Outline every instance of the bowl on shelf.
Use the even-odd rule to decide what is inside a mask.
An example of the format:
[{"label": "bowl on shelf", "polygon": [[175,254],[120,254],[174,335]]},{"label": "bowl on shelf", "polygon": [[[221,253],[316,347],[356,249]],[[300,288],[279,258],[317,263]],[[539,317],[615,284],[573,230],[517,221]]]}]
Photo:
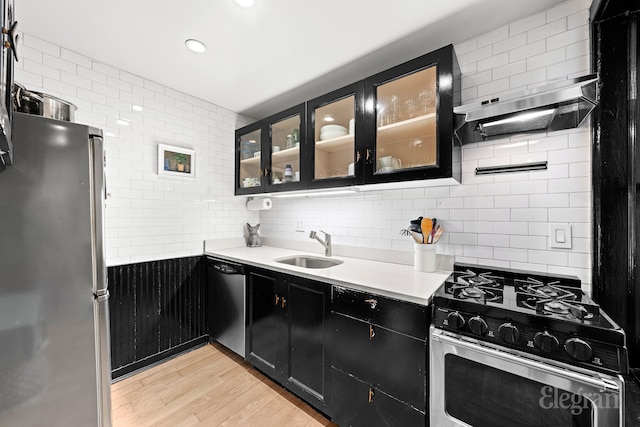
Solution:
[{"label": "bowl on shelf", "polygon": [[349,133],[345,132],[325,132],[320,134],[320,140],[328,140],[340,137],[345,136]]},{"label": "bowl on shelf", "polygon": [[339,125],[332,124],[328,125],[324,125],[320,130],[321,135],[322,134],[326,132],[344,132],[344,134],[348,134],[348,130],[346,127]]}]

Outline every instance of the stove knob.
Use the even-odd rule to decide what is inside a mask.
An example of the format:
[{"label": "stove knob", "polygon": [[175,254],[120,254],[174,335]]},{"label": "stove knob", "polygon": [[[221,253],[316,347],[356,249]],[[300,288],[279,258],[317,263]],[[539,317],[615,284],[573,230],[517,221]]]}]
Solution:
[{"label": "stove knob", "polygon": [[488,331],[488,325],[480,316],[476,316],[469,319],[468,324],[469,328],[473,334],[477,335],[482,336],[486,335]]},{"label": "stove knob", "polygon": [[565,349],[568,354],[573,358],[579,361],[584,361],[582,362],[591,361],[593,353],[591,346],[586,342],[578,338],[572,338],[565,341]]},{"label": "stove knob", "polygon": [[456,311],[457,312],[452,312],[447,315],[447,318],[448,326],[453,329],[456,330],[460,329],[465,323],[464,318]]},{"label": "stove knob", "polygon": [[544,352],[549,353],[555,352],[559,346],[559,342],[557,338],[546,331],[542,332],[535,333],[534,340],[534,345],[539,349]]},{"label": "stove knob", "polygon": [[498,332],[501,338],[506,342],[510,344],[514,344],[519,341],[520,335],[518,328],[510,323],[505,323],[499,326]]}]

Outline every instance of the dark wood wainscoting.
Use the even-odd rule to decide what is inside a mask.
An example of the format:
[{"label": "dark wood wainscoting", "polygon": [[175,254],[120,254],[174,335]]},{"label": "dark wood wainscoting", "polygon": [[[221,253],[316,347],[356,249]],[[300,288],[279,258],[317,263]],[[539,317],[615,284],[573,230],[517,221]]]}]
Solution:
[{"label": "dark wood wainscoting", "polygon": [[207,341],[206,308],[206,274],[205,263],[201,256],[163,260],[109,267],[108,278],[110,298],[111,357],[112,375],[115,379]]}]

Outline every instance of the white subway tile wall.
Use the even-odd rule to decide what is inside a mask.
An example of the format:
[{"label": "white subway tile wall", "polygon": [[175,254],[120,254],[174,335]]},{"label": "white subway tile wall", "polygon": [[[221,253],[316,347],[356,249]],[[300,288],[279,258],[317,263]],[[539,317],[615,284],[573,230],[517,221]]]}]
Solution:
[{"label": "white subway tile wall", "polygon": [[[150,260],[202,254],[204,239],[236,237],[242,235],[244,222],[258,222],[258,214],[245,208],[246,198],[234,197],[234,130],[248,123],[247,119],[228,110],[70,51],[27,34],[21,34],[19,50],[21,60],[16,63],[16,81],[33,90],[45,92],[72,102],[78,106],[76,122],[102,128],[105,135],[107,187],[110,196],[107,201],[105,224],[107,265],[117,265]],[[194,149],[196,153],[195,179],[168,177],[157,173],[157,149],[159,143]],[[134,106],[142,107],[142,111],[137,111]]]},{"label": "white subway tile wall", "polygon": [[[400,229],[408,226],[410,220],[420,216],[436,217],[446,230],[437,248],[440,253],[455,255],[457,261],[554,273],[576,275],[583,281],[585,290],[590,290],[591,272],[591,138],[589,125],[577,129],[509,138],[497,141],[465,145],[463,149],[463,176],[461,185],[400,190],[375,191],[346,196],[275,199],[271,210],[260,212],[263,235],[300,240],[308,240],[308,230],[322,229],[332,234],[333,244],[340,244],[412,251],[412,239],[399,234]],[[555,7],[455,45],[462,72],[462,102],[470,102],[589,73],[590,61],[588,34],[588,16],[589,0],[570,0]],[[530,161],[548,161],[549,170],[507,174],[475,176],[475,167],[503,164],[516,164]],[[571,223],[573,237],[571,249],[549,249],[549,223]],[[306,232],[295,232],[296,220],[304,220]]]}]

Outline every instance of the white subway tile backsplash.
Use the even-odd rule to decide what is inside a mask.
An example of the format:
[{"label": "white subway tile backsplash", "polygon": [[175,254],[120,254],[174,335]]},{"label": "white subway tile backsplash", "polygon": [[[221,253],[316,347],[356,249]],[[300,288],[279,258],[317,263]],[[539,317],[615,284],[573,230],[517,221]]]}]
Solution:
[{"label": "white subway tile backsplash", "polygon": [[511,210],[511,220],[516,222],[527,221],[531,221],[544,222],[548,220],[548,210],[543,208],[515,208]]},{"label": "white subway tile backsplash", "polygon": [[568,253],[555,250],[553,251],[529,250],[528,253],[528,261],[535,264],[540,264],[560,266],[568,266]]},{"label": "white subway tile backsplash", "polygon": [[569,194],[565,193],[558,194],[540,194],[530,195],[529,198],[530,206],[533,207],[560,208],[569,207]]},{"label": "white subway tile backsplash", "polygon": [[[17,80],[34,87],[52,90],[79,103],[78,120],[101,128],[116,136],[106,138],[108,182],[112,196],[107,202],[107,253],[109,265],[201,253],[203,238],[240,236],[245,222],[261,222],[262,235],[307,240],[308,234],[294,232],[295,222],[304,217],[306,228],[322,228],[332,233],[335,243],[412,251],[412,240],[398,233],[418,216],[436,217],[446,230],[437,251],[457,256],[455,260],[539,271],[569,271],[589,284],[591,233],[590,215],[591,141],[588,125],[575,130],[527,135],[463,146],[463,181],[461,185],[375,191],[344,197],[297,199],[274,199],[274,209],[258,213],[246,211],[244,197],[233,197],[234,129],[253,121],[201,100],[27,35],[23,46],[28,53],[17,67]],[[475,101],[589,72],[590,61],[588,34],[586,30],[589,4],[588,0],[573,0],[455,45],[462,72],[462,102]],[[198,163],[196,180],[174,180],[156,175],[157,143],[164,143],[196,148]],[[548,159],[550,167],[545,171],[475,176],[475,167]],[[572,250],[547,249],[548,228],[551,221],[570,222],[574,238]],[[143,112],[131,111],[131,104],[144,106]],[[115,122],[120,117],[130,123],[124,127]]]},{"label": "white subway tile backsplash", "polygon": [[540,12],[529,17],[521,19],[510,24],[509,29],[510,35],[513,36],[518,34],[525,33],[530,30],[539,27],[543,26],[546,22],[546,12]]},{"label": "white subway tile backsplash", "polygon": [[567,27],[567,23],[566,19],[558,19],[553,21],[547,21],[548,23],[542,26],[532,29],[527,32],[527,39],[528,43],[534,43],[534,42],[546,39],[554,35],[562,33],[566,31]]},{"label": "white subway tile backsplash", "polygon": [[499,260],[503,260],[515,262],[527,262],[527,251],[524,249],[509,248],[495,247],[494,250],[494,258]]},{"label": "white subway tile backsplash", "polygon": [[549,180],[548,185],[548,193],[562,193],[585,192],[591,191],[591,182],[590,177],[578,177],[574,178],[560,179],[555,179]]},{"label": "white subway tile backsplash", "polygon": [[590,2],[583,0],[570,0],[562,3],[547,10],[546,15],[547,21],[549,22],[561,19],[576,13],[590,6]]},{"label": "white subway tile backsplash", "polygon": [[513,49],[509,51],[510,57],[510,62],[514,62],[518,61],[525,60],[531,56],[536,55],[543,54],[546,50],[546,44],[544,40],[539,41],[534,43],[530,43],[524,46]]},{"label": "white subway tile backsplash", "polygon": [[585,55],[569,59],[565,61],[554,64],[547,67],[547,76],[549,80],[557,79],[566,76],[578,76],[590,73],[590,60],[589,55]]},{"label": "white subway tile backsplash", "polygon": [[[582,42],[589,38],[589,28],[587,24],[588,21],[584,20],[583,25],[574,28],[562,33],[552,36],[547,39],[547,49],[549,50],[562,48]],[[588,51],[582,53],[587,55]]]},{"label": "white subway tile backsplash", "polygon": [[498,54],[512,50],[526,45],[527,41],[526,33],[522,33],[502,40],[496,41],[493,45],[493,53]]}]

